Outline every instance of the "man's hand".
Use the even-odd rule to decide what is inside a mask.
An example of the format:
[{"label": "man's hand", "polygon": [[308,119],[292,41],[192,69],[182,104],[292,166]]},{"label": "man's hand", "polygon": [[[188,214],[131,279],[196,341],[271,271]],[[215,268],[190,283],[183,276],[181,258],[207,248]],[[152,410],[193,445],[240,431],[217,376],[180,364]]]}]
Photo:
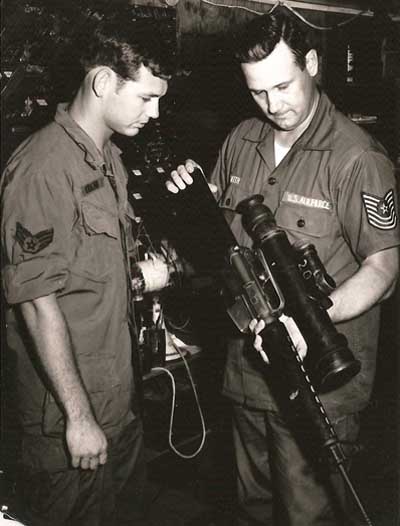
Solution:
[{"label": "man's hand", "polygon": [[66,321],[58,303],[57,296],[53,293],[21,304],[21,312],[35,344],[35,348],[39,361],[51,383],[54,394],[62,405],[66,420],[66,440],[68,449],[71,455],[72,465],[84,469],[96,469],[97,465],[106,463],[107,441],[105,435],[97,423],[93,414],[89,398],[78,370]]},{"label": "man's hand", "polygon": [[90,417],[74,421],[67,420],[66,439],[69,452],[71,456],[72,466],[76,468],[95,470],[99,465],[104,465],[107,460],[107,440],[104,433],[95,420]]},{"label": "man's hand", "polygon": [[263,342],[262,338],[259,334],[265,327],[265,322],[262,320],[253,319],[249,325],[249,330],[255,334],[255,338],[253,343],[253,347],[259,352],[261,357],[265,363],[270,363],[269,359],[262,346]]},{"label": "man's hand", "polygon": [[[193,179],[191,175],[196,168],[202,169],[195,161],[190,159],[186,160],[184,165],[179,165],[176,170],[171,171],[171,177],[172,181],[168,180],[166,184],[167,189],[172,193],[177,193],[193,183]],[[210,190],[214,193],[217,191],[217,187],[215,185],[209,184]]]},{"label": "man's hand", "polygon": [[[307,345],[300,331],[292,318],[282,314],[279,319],[285,326],[293,345],[303,361],[307,353]],[[259,320],[253,319],[249,325],[249,329],[256,335],[253,344],[254,348],[259,352],[263,360],[267,363],[269,363],[269,359],[262,346],[263,342],[260,332],[265,328],[265,324],[263,320]]]}]

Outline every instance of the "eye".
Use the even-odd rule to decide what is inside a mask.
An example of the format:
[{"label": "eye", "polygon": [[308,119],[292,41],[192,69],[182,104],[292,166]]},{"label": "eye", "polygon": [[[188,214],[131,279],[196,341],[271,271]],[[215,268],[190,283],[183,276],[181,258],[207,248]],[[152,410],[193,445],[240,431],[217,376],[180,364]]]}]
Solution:
[{"label": "eye", "polygon": [[266,92],[263,90],[259,90],[261,91],[252,91],[252,93],[253,97],[257,97],[258,98],[264,96],[265,98]]},{"label": "eye", "polygon": [[282,84],[278,86],[278,90],[281,91],[283,91],[287,89],[288,88],[288,84]]},{"label": "eye", "polygon": [[145,102],[150,102],[151,98],[149,97],[142,96],[141,99]]}]

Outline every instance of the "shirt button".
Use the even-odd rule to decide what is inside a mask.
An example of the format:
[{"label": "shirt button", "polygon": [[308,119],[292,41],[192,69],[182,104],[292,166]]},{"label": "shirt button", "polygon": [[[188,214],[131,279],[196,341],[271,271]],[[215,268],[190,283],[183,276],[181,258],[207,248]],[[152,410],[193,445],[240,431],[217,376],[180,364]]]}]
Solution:
[{"label": "shirt button", "polygon": [[305,222],[304,218],[300,218],[297,222],[297,226],[301,228],[305,226]]},{"label": "shirt button", "polygon": [[275,177],[269,177],[268,182],[271,185],[275,185],[276,183],[277,182]]},{"label": "shirt button", "polygon": [[231,200],[232,199],[228,198],[225,200],[225,204],[229,206],[231,202]]}]

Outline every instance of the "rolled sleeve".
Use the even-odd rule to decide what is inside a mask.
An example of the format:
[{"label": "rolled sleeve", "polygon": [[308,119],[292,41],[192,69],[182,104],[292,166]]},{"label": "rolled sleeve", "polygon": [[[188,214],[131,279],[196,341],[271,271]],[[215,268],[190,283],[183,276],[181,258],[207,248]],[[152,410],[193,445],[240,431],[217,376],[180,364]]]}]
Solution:
[{"label": "rolled sleeve", "polygon": [[1,229],[3,257],[3,278],[5,297],[9,304],[24,302],[56,292],[63,288],[68,277],[68,254],[71,254],[72,228],[73,217],[70,192],[63,177],[55,177],[55,173],[30,173],[26,171],[16,170],[8,185],[4,189],[2,203],[3,213]]},{"label": "rolled sleeve", "polygon": [[349,175],[345,180],[340,189],[339,210],[338,210],[341,223],[344,227],[344,234],[353,252],[361,260],[379,251],[399,245],[400,241],[400,235],[396,183],[393,171],[393,166],[389,159],[380,152],[372,151],[366,151],[354,161]]},{"label": "rolled sleeve", "polygon": [[5,267],[3,275],[4,283],[4,290],[6,299],[9,304],[15,304],[20,303],[51,294],[63,289],[68,275],[67,271],[63,269],[63,261],[52,260],[51,264],[42,258],[34,258],[29,261],[14,265],[10,264]]}]

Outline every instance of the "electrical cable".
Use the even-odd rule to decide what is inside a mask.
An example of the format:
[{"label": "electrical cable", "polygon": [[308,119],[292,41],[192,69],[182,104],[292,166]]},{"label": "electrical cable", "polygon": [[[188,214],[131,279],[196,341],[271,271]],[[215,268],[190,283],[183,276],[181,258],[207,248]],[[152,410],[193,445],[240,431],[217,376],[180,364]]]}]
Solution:
[{"label": "electrical cable", "polygon": [[179,331],[180,329],[181,331],[183,330],[188,326],[191,320],[190,316],[186,318],[181,325],[177,325],[176,322],[173,322],[172,319],[164,314],[165,319],[167,320],[168,324],[171,328],[172,329]]},{"label": "electrical cable", "polygon": [[362,11],[349,19],[344,21],[340,22],[333,26],[318,26],[306,20],[306,18],[299,13],[293,8],[289,5],[284,2],[279,2],[278,6],[281,5],[287,9],[298,18],[311,28],[322,31],[328,31],[337,29],[339,27],[344,26],[352,22],[357,19],[364,14],[368,11]]},{"label": "electrical cable", "polygon": [[[160,254],[164,257],[164,261],[168,264],[175,270],[174,278],[178,288],[183,288],[183,274],[180,269],[178,265],[178,259],[174,250],[173,247],[170,249],[161,242],[160,247]],[[167,316],[164,311],[164,317],[167,321],[169,326],[173,329],[178,330],[183,330],[188,326],[191,321],[191,316],[187,315],[185,319],[179,324],[173,321],[171,317]]]},{"label": "electrical cable", "polygon": [[163,367],[156,367],[152,368],[152,371],[161,371],[166,373],[170,377],[172,388],[171,411],[169,427],[168,438],[169,444],[172,450],[180,457],[186,459],[191,459],[197,456],[203,448],[206,437],[206,429],[205,422],[195,384],[188,364],[183,354],[178,348],[176,348],[184,363],[193,391],[201,422],[202,434],[200,445],[194,453],[190,454],[184,454],[176,448],[172,440],[175,411],[176,391],[176,385],[174,377],[168,369]]},{"label": "electrical cable", "polygon": [[[308,21],[304,16],[299,13],[292,7],[284,1],[278,0],[277,1],[267,13],[267,14],[271,14],[276,8],[280,6],[284,7],[290,11],[294,15],[307,25],[312,28],[321,31],[329,31],[337,29],[337,28],[348,24],[359,18],[360,16],[365,15],[371,13],[368,11],[361,11],[349,19],[338,23],[333,26],[319,26]],[[251,9],[245,6],[235,5],[230,5],[219,3],[209,0],[200,0],[204,3],[217,7],[223,7],[231,9],[239,9],[247,11],[258,15],[262,15],[266,14],[266,13]]]},{"label": "electrical cable", "polygon": [[[209,0],[200,0],[204,3],[206,3],[216,7],[223,7],[233,9],[239,9],[250,12],[259,15],[265,14],[258,11],[248,8],[244,6],[229,5],[216,3]],[[273,10],[269,11],[270,12]]]}]

